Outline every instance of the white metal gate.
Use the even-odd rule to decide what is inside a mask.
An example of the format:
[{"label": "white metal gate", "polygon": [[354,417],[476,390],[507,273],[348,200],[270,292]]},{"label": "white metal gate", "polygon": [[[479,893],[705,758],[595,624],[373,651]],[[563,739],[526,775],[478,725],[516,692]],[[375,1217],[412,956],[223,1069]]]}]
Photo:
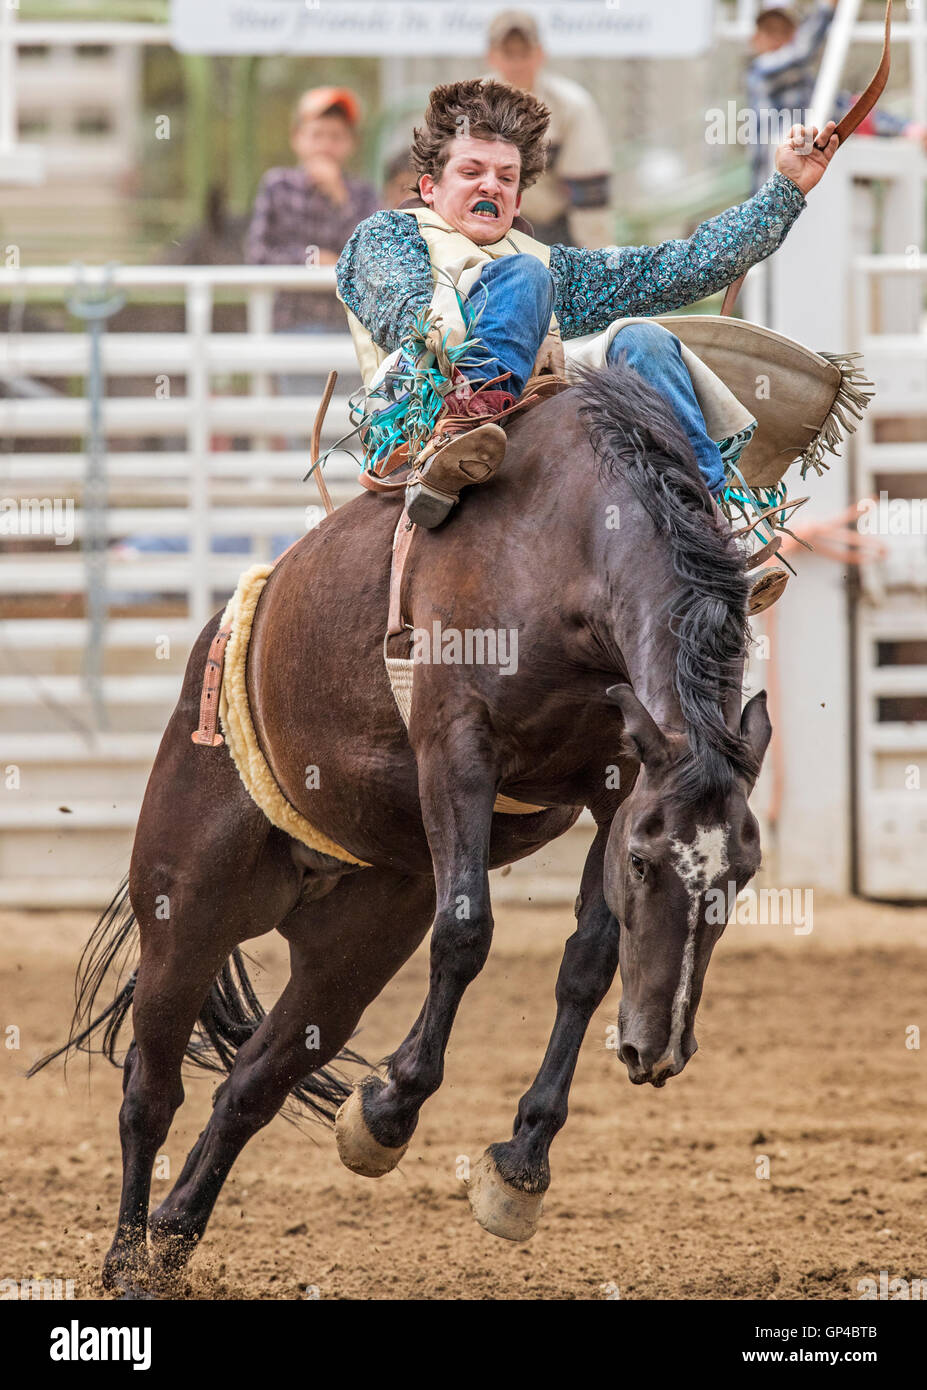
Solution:
[{"label": "white metal gate", "polygon": [[856,460],[861,532],[877,537],[884,550],[881,560],[860,567],[860,594],[855,606],[857,887],[864,895],[897,899],[927,899],[927,337],[922,333],[901,334],[873,333],[872,317],[879,304],[877,282],[888,277],[907,289],[910,303],[919,301],[927,273],[919,252],[905,256],[861,258],[856,264],[856,309],[862,352],[878,391],[857,437]]}]

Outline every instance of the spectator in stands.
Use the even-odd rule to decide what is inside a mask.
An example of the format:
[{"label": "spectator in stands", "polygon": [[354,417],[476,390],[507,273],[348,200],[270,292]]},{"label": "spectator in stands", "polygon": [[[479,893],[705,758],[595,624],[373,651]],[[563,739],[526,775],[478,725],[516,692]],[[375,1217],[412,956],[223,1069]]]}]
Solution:
[{"label": "spectator in stands", "polygon": [[[752,56],[747,75],[748,104],[758,118],[758,130],[771,130],[769,139],[757,141],[751,155],[752,191],[757,192],[772,171],[776,146],[784,136],[776,132],[769,115],[762,121],[762,113],[777,113],[786,123],[803,122],[812,103],[818,58],[834,15],[837,0],[825,0],[800,23],[791,10],[779,5],[769,6],[759,13],[751,43]],[[860,125],[858,133],[883,136],[902,135],[919,140],[927,150],[927,128],[877,109]],[[855,100],[853,93],[841,92],[837,97],[831,118],[839,121]]]},{"label": "spectator in stands", "polygon": [[[251,264],[333,265],[356,226],[381,206],[376,191],[369,183],[345,173],[345,166],[355,151],[360,110],[356,96],[347,88],[321,87],[305,92],[294,109],[289,141],[298,162],[294,167],[271,168],[261,178],[246,239],[245,260]],[[303,291],[280,293],[275,298],[273,325],[276,332],[345,332],[344,312],[333,293]],[[307,378],[286,373],[277,384],[282,394],[302,394],[307,390]]]},{"label": "spectator in stands", "polygon": [[488,62],[495,75],[511,85],[534,94],[551,110],[549,163],[546,172],[523,194],[521,215],[532,224],[534,236],[549,244],[569,244],[594,250],[614,242],[613,214],[610,206],[612,157],[604,122],[590,94],[578,84],[545,68],[546,57],[533,16],[521,10],[507,10],[497,15],[488,28]]}]

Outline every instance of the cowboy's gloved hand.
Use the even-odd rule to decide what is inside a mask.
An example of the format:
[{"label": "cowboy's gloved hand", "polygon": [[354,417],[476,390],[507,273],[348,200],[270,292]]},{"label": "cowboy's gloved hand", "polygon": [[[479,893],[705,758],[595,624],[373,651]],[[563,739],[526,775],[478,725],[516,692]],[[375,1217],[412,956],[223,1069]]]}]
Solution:
[{"label": "cowboy's gloved hand", "polygon": [[[837,123],[829,121],[818,137],[818,128],[811,126],[793,125],[787,139],[778,149],[776,155],[776,169],[795,184],[805,196],[819,181],[838,147],[839,141],[834,135]],[[824,144],[826,140],[825,149],[814,148],[816,142]]]}]

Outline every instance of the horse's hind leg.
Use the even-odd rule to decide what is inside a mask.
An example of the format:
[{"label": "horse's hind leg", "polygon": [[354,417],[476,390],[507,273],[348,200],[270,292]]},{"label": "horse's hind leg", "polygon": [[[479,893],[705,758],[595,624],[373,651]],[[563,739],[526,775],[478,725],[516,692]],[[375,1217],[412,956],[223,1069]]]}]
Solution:
[{"label": "horse's hind leg", "polygon": [[199,1011],[215,975],[232,946],[207,960],[194,950],[189,957],[142,951],[134,998],[134,1039],[125,1061],[123,1080],[124,1097],[119,1118],[123,1165],[123,1185],[116,1233],[101,1272],[104,1286],[132,1296],[136,1280],[147,1268],[146,1230],[153,1164],[184,1094],[180,1073],[182,1059]]},{"label": "horse's hind leg", "polygon": [[[135,1280],[147,1267],[146,1231],[153,1164],[184,1095],[180,1067],[199,1012],[219,969],[239,942],[274,929],[298,894],[299,875],[282,848],[284,837],[247,823],[247,807],[240,807],[248,832],[238,846],[238,865],[234,868],[215,843],[186,841],[186,852],[202,866],[179,873],[171,867],[162,839],[150,856],[150,868],[140,869],[136,853],[129,886],[141,933],[141,952],[133,1001],[134,1042],[125,1065],[123,1102],[119,1119],[123,1159],[123,1185],[116,1235],[103,1267],[103,1285],[132,1294]],[[168,903],[168,914],[162,921],[158,907]]]},{"label": "horse's hind leg", "polygon": [[343,879],[327,897],[295,907],[278,929],[290,942],[292,975],[285,989],[252,1037],[240,1048],[228,1080],[219,1089],[210,1121],[192,1150],[174,1188],[151,1218],[151,1240],[166,1273],[183,1265],[201,1239],[222,1186],[238,1154],[250,1138],[273,1118],[292,1089],[337,1056],[352,1034],[363,1011],[421,942],[431,923],[435,890],[430,877],[409,877],[390,870],[367,868]]},{"label": "horse's hind leg", "polygon": [[[103,1268],[103,1285],[132,1293],[135,1278],[147,1269],[146,1233],[153,1164],[184,1095],[180,1067],[198,1015],[219,969],[239,942],[274,929],[298,893],[298,874],[281,852],[278,832],[268,837],[265,824],[257,855],[251,852],[254,841],[241,844],[239,872],[217,861],[214,880],[206,862],[200,882],[173,880],[162,859],[157,865],[160,884],[174,884],[159,896],[136,888],[131,897],[141,930],[141,953],[133,1001],[134,1042],[125,1063],[124,1096],[119,1119],[123,1159],[123,1186],[116,1234]],[[170,901],[170,915],[161,921],[154,903],[163,897]]]},{"label": "horse's hind leg", "polygon": [[247,794],[225,749],[196,747],[189,742],[198,706],[198,677],[215,621],[200,638],[189,663],[180,701],[162,741],[140,813],[129,875],[129,896],[139,925],[141,951],[133,1000],[134,1043],[126,1060],[120,1126],[123,1161],[123,1182],[117,1229],[103,1267],[104,1286],[134,1294],[135,1278],[147,1268],[146,1230],[153,1164],[184,1094],[179,1071],[199,1011],[219,969],[239,942],[274,929],[297,900],[302,873],[293,863],[287,838],[273,828]]}]

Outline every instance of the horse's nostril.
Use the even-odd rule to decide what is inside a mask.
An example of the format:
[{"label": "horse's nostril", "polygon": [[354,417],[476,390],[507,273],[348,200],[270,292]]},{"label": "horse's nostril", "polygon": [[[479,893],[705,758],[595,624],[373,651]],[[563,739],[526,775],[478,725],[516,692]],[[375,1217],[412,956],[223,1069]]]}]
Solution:
[{"label": "horse's nostril", "polygon": [[619,1056],[621,1060],[631,1072],[635,1072],[641,1069],[641,1061],[640,1056],[636,1048],[630,1044],[626,1043],[620,1047]]}]

